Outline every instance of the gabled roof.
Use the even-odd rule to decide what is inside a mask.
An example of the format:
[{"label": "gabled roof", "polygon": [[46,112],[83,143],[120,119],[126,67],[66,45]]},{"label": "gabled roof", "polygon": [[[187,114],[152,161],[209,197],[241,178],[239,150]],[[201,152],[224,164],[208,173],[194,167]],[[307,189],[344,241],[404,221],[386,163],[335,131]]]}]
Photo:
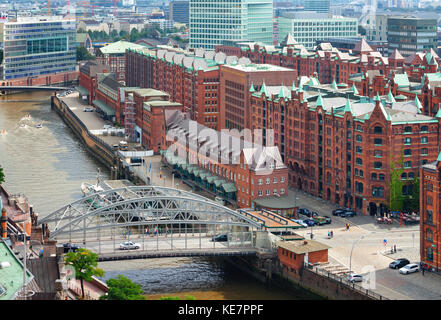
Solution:
[{"label": "gabled roof", "polygon": [[283,41],[280,43],[282,47],[287,46],[293,45],[297,44],[297,42],[294,38],[291,33],[288,33],[285,37]]},{"label": "gabled roof", "polygon": [[115,42],[103,47],[98,50],[100,50],[102,54],[124,54],[127,48],[128,49],[138,49],[146,47],[142,45],[120,40],[122,41]]},{"label": "gabled roof", "polygon": [[398,60],[404,60],[404,58],[398,50],[399,49],[395,49],[391,56],[390,55],[389,59]]},{"label": "gabled roof", "polygon": [[355,52],[372,52],[373,50],[370,46],[363,37],[355,46],[353,50]]}]

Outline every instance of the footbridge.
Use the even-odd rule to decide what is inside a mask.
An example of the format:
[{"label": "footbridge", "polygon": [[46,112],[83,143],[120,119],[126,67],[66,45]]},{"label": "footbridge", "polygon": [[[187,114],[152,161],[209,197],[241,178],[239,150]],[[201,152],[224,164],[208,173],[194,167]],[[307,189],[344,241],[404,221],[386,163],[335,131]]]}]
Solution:
[{"label": "footbridge", "polygon": [[[69,242],[98,253],[101,260],[112,260],[157,257],[222,255],[245,255],[256,254],[255,238],[256,232],[263,229],[262,223],[199,195],[178,189],[156,186],[130,186],[121,188],[107,190],[89,195],[66,205],[37,222],[44,229],[49,230],[49,238],[62,242]],[[132,247],[121,245],[129,241],[135,244]]]}]

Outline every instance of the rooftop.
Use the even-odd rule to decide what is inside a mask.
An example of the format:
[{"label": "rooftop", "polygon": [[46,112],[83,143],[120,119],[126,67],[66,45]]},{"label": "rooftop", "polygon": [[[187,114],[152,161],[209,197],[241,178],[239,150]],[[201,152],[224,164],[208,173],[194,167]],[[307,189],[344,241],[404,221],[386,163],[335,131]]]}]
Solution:
[{"label": "rooftop", "polygon": [[230,65],[227,67],[245,72],[264,72],[283,71],[293,71],[293,69],[291,69],[274,65],[268,64],[250,64],[242,65],[236,64],[238,65]]},{"label": "rooftop", "polygon": [[145,46],[138,44],[125,41],[117,41],[119,42],[112,43],[103,47],[98,50],[100,50],[102,54],[124,54],[127,48],[128,49],[137,49],[144,48]]},{"label": "rooftop", "polygon": [[[0,267],[0,300],[11,300],[15,298],[17,292],[19,292],[22,287],[23,283],[23,266],[21,262],[15,255],[10,248],[4,241],[0,241],[0,263],[5,263],[6,267]],[[30,281],[35,277],[27,270],[27,281]]]},{"label": "rooftop", "polygon": [[143,97],[158,96],[168,96],[169,94],[163,91],[158,90],[150,88],[141,88],[137,89],[134,89],[133,92]]},{"label": "rooftop", "polygon": [[331,248],[330,246],[314,240],[293,240],[291,241],[278,241],[277,244],[278,247],[282,248],[297,254],[302,254],[324,250]]}]

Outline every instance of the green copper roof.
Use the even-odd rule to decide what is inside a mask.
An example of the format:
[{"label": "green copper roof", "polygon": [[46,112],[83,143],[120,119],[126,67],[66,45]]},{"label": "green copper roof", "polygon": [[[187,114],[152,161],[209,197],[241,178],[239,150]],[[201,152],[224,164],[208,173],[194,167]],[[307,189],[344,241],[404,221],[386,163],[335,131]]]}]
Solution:
[{"label": "green copper roof", "polygon": [[392,93],[391,94],[391,90],[389,90],[388,96],[388,100],[393,103],[397,102],[396,101]]},{"label": "green copper roof", "polygon": [[352,114],[353,114],[352,107],[351,103],[350,102],[349,97],[346,102],[346,104],[344,108],[344,113],[349,112]]},{"label": "green copper roof", "polygon": [[266,89],[265,81],[263,80],[260,92],[261,94],[264,93],[267,97],[268,95]]},{"label": "green copper roof", "polygon": [[437,158],[437,162],[440,162],[441,160],[441,151]]},{"label": "green copper roof", "polygon": [[298,89],[295,87],[295,83],[294,80],[292,86],[291,91],[294,91]]},{"label": "green copper roof", "polygon": [[297,91],[298,93],[303,92],[304,92],[303,89],[303,87],[301,83],[300,82],[299,87]]},{"label": "green copper roof", "polygon": [[254,93],[255,91],[253,83],[252,82],[249,90],[249,92]]},{"label": "green copper roof", "polygon": [[394,78],[394,82],[399,86],[397,87],[402,87],[409,86],[410,84],[407,74],[396,74]]},{"label": "green copper roof", "polygon": [[335,77],[332,83],[332,87],[335,91],[336,90],[338,89],[335,79]]},{"label": "green copper roof", "polygon": [[380,97],[378,92],[377,91],[376,98],[375,96],[374,101],[381,101]]},{"label": "green copper roof", "polygon": [[[422,108],[422,106],[417,96],[416,95],[414,100],[415,104],[419,110],[423,109]],[[421,111],[419,111],[420,114]]]},{"label": "green copper roof", "polygon": [[360,94],[359,93],[355,85],[356,84],[353,84],[352,89],[351,89],[354,94],[356,95]]},{"label": "green copper roof", "polygon": [[103,54],[124,54],[126,50],[127,49],[137,49],[144,48],[146,47],[138,44],[125,41],[119,41],[110,44],[99,49]]},{"label": "green copper roof", "polygon": [[282,89],[284,89],[283,82],[282,83],[279,94],[278,95],[279,98],[285,98],[284,90]]},{"label": "green copper roof", "polygon": [[321,95],[321,93],[319,93],[318,98],[317,98],[315,106],[317,106],[315,107],[322,106],[323,108],[324,102],[323,104],[323,99]]},{"label": "green copper roof", "polygon": [[437,118],[441,118],[441,109],[440,107],[436,115],[434,116]]}]

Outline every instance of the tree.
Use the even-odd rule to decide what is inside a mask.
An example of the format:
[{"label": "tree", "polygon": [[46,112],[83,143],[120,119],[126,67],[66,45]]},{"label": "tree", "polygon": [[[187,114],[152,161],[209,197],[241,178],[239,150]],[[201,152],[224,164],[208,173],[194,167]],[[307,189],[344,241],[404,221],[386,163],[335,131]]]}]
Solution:
[{"label": "tree", "polygon": [[90,250],[81,248],[74,252],[67,252],[65,259],[66,264],[74,267],[75,271],[75,275],[76,279],[79,279],[81,283],[82,297],[84,300],[84,280],[88,281],[92,281],[92,276],[104,276],[104,270],[97,268],[98,260],[98,255]]},{"label": "tree", "polygon": [[140,285],[132,281],[126,277],[122,275],[118,275],[116,279],[114,278],[107,280],[106,282],[109,289],[107,295],[100,296],[100,300],[146,300],[146,297],[143,295],[144,291],[142,290]]},{"label": "tree", "polygon": [[76,52],[77,61],[92,60],[96,59],[95,58],[94,56],[89,53],[85,47],[81,46],[79,47],[77,47]]},{"label": "tree", "polygon": [[402,191],[403,183],[401,179],[401,176],[404,170],[404,161],[403,150],[401,150],[400,159],[394,163],[392,152],[390,155],[390,186],[389,209],[392,211],[401,211],[403,207],[403,200]]},{"label": "tree", "polygon": [[0,165],[0,184],[1,184],[5,181],[4,177],[5,178],[4,172],[2,167]]}]

